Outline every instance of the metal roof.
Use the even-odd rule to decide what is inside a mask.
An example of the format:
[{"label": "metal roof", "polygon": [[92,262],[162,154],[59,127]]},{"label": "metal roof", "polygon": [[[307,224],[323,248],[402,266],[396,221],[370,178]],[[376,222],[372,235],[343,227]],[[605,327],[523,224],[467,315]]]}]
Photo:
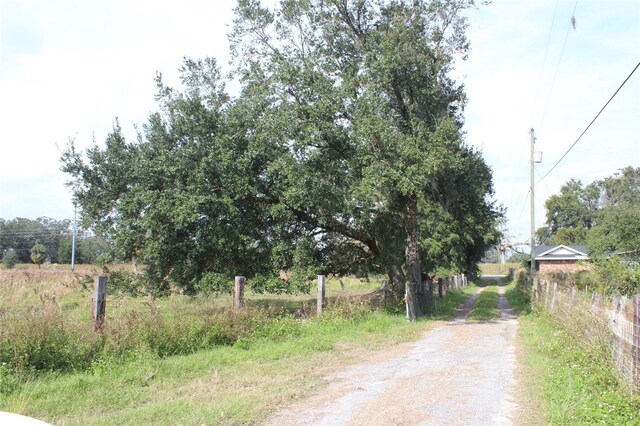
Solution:
[{"label": "metal roof", "polygon": [[553,246],[545,245],[535,246],[535,260],[588,260],[589,258],[584,245],[559,245]]}]

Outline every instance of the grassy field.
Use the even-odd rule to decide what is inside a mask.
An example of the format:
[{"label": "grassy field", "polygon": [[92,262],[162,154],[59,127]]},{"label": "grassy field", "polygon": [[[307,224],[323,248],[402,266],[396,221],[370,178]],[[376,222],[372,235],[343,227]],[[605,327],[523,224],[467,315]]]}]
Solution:
[{"label": "grassy field", "polygon": [[481,275],[504,275],[508,274],[510,268],[517,269],[521,267],[520,263],[508,263],[504,264],[492,263],[488,263],[479,265]]},{"label": "grassy field", "polygon": [[[44,265],[40,270],[34,265],[20,265],[11,270],[0,270],[0,308],[5,312],[25,312],[35,305],[50,303],[58,305],[67,316],[86,320],[90,317],[93,279],[100,272],[100,268],[92,265],[78,265],[75,272],[70,272],[70,265]],[[303,310],[316,304],[316,300],[312,287],[312,294],[284,295],[253,293],[249,288],[245,294],[245,300],[248,306],[283,308],[291,311]],[[197,314],[198,309],[216,309],[232,306],[232,295],[224,295],[213,297],[183,297],[178,294],[153,301],[162,312],[178,309],[180,305],[187,306],[189,311]],[[327,280],[326,297],[332,301],[342,298],[346,298],[370,292],[380,287],[382,278],[375,277],[368,281],[348,277]],[[125,312],[146,309],[149,301],[143,298],[133,298],[110,294],[107,303],[107,315],[113,318]],[[113,270],[123,269],[130,270],[131,265],[116,265],[109,268]]]},{"label": "grassy field", "polygon": [[32,378],[0,402],[0,410],[22,413],[57,424],[75,425],[98,424],[238,424],[258,421],[280,406],[305,395],[324,384],[321,376],[357,356],[358,351],[374,349],[382,350],[389,345],[415,338],[428,324],[409,324],[402,317],[381,313],[372,313],[356,320],[333,318],[308,322],[300,328],[285,323],[282,338],[267,337],[247,339],[238,344],[199,351],[189,355],[160,358],[148,353],[133,353],[126,362],[101,360],[86,371],[65,374],[51,373]]},{"label": "grassy field", "polygon": [[[322,317],[314,317],[315,299],[308,295],[287,296],[247,294],[247,308],[240,313],[230,312],[231,298],[174,295],[156,300],[110,295],[107,302],[107,326],[102,334],[93,332],[89,320],[91,292],[91,269],[73,274],[67,271],[43,267],[0,271],[0,410],[24,414],[58,424],[244,424],[259,421],[276,409],[321,387],[326,374],[372,350],[382,350],[391,345],[416,338],[435,321],[406,322],[401,304],[386,310],[371,310],[367,304],[348,297],[369,292],[380,285],[375,281],[365,282],[353,279],[329,280],[327,293],[331,300],[329,308]],[[439,305],[435,320],[449,317],[466,296],[464,292],[451,292]]]}]

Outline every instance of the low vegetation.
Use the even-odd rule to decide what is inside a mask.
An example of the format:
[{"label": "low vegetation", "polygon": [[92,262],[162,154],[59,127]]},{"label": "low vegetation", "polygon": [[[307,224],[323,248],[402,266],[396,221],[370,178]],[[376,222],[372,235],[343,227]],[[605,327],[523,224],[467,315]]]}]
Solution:
[{"label": "low vegetation", "polygon": [[522,423],[541,424],[607,424],[626,425],[637,424],[637,420],[640,416],[640,396],[631,394],[628,385],[620,382],[603,347],[595,345],[579,338],[567,324],[561,323],[542,312],[531,312],[529,295],[513,283],[508,286],[506,295],[513,308],[521,314],[519,329],[520,340],[523,346],[520,378],[524,383],[529,401],[537,401],[537,406],[523,411],[528,418]]},{"label": "low vegetation", "polygon": [[0,410],[24,413],[57,424],[173,424],[177,421],[186,424],[238,424],[258,421],[282,404],[302,396],[324,384],[320,377],[367,349],[378,349],[417,337],[427,324],[416,326],[406,322],[403,317],[382,312],[359,311],[355,316],[345,316],[343,309],[336,307],[323,316],[300,321],[287,317],[277,318],[230,344],[199,351],[191,354],[163,357],[147,350],[134,350],[119,358],[104,356],[97,359],[85,370],[67,373],[44,373],[29,376],[19,382],[5,375],[3,379],[4,387],[0,402]]},{"label": "low vegetation", "polygon": [[520,263],[509,262],[504,264],[498,263],[482,263],[479,265],[480,273],[483,275],[504,275],[508,274],[510,269],[517,269],[521,267]]},{"label": "low vegetation", "polygon": [[[367,282],[349,278],[328,281],[329,307],[321,317],[315,316],[315,299],[307,295],[246,294],[246,308],[239,312],[231,311],[231,296],[188,296],[177,294],[155,299],[117,294],[108,297],[106,325],[101,333],[93,332],[90,321],[91,280],[87,278],[88,270],[74,274],[48,267],[39,270],[19,268],[0,272],[0,411],[17,412],[58,424],[173,424],[177,419],[186,424],[238,424],[258,421],[282,404],[304,395],[323,384],[322,377],[345,362],[371,349],[378,349],[417,337],[432,321],[406,323],[402,302],[388,304],[382,309],[375,309],[360,296],[378,287],[379,281]],[[449,318],[468,294],[454,290],[437,302],[435,320]]]},{"label": "low vegetation", "polygon": [[490,321],[500,317],[500,312],[498,306],[498,291],[497,282],[494,280],[489,280],[487,287],[479,294],[475,305],[469,316],[469,320],[474,321]]}]

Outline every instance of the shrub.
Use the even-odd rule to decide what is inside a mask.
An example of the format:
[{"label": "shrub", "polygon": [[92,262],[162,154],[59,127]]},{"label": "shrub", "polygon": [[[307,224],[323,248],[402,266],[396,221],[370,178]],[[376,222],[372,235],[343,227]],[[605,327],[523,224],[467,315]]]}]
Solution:
[{"label": "shrub", "polygon": [[530,294],[531,286],[530,277],[528,272],[522,270],[518,272],[516,281],[516,285],[519,290],[526,294]]},{"label": "shrub", "polygon": [[253,292],[261,294],[266,293],[276,294],[293,293],[297,291],[297,287],[291,285],[291,283],[276,277],[257,276],[249,279],[249,284]]},{"label": "shrub", "polygon": [[15,374],[14,375],[6,362],[2,362],[0,365],[0,396],[12,394],[19,386],[19,382]]},{"label": "shrub", "polygon": [[597,291],[601,292],[602,290],[596,275],[594,271],[584,270],[575,273],[573,277],[576,286],[579,290],[586,291]]},{"label": "shrub", "polygon": [[640,288],[640,265],[636,262],[632,262],[614,257],[606,259],[599,259],[595,261],[595,274],[603,287],[603,293],[615,295],[625,295],[630,296],[637,293]]},{"label": "shrub", "polygon": [[2,259],[2,262],[7,269],[11,269],[15,267],[19,260],[19,258],[15,250],[11,249],[5,252]]},{"label": "shrub", "polygon": [[103,268],[109,279],[109,293],[118,293],[135,297],[153,294],[152,288],[145,276],[126,271],[127,270],[110,270],[106,267]]},{"label": "shrub", "polygon": [[194,286],[195,290],[206,295],[211,295],[230,294],[233,292],[234,288],[233,278],[230,277],[224,274],[212,272],[206,272]]}]

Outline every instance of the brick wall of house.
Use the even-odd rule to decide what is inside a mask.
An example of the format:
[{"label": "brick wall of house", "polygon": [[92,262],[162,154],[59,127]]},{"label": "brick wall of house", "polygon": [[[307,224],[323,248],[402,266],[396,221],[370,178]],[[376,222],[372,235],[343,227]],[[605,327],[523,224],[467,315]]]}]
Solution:
[{"label": "brick wall of house", "polygon": [[572,273],[584,270],[590,269],[590,264],[583,261],[579,262],[572,260],[547,260],[543,261],[538,261],[538,269],[541,274],[550,273]]}]

